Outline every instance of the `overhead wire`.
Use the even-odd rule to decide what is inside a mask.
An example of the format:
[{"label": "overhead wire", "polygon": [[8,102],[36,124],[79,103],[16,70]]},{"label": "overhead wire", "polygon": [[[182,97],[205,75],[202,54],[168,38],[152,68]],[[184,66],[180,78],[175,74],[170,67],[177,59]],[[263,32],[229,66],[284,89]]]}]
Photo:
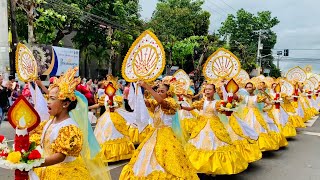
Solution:
[{"label": "overhead wire", "polygon": [[229,13],[227,11],[216,4],[212,2],[209,0],[205,1],[211,4],[216,7],[224,13],[226,14],[227,17]]},{"label": "overhead wire", "polygon": [[[129,27],[127,27],[119,24],[120,23],[115,22],[103,17],[87,12],[67,4],[60,0],[47,0],[47,5],[48,5],[57,10],[63,11],[64,13],[68,13],[71,11],[72,14],[75,14],[83,16],[88,19],[97,23],[110,25],[114,27],[115,28],[121,29],[125,29]],[[67,7],[69,8],[66,8]],[[81,18],[80,19],[81,21]]]},{"label": "overhead wire", "polygon": [[224,4],[230,8],[235,11],[237,11],[237,10],[225,2],[225,0],[221,0]]}]

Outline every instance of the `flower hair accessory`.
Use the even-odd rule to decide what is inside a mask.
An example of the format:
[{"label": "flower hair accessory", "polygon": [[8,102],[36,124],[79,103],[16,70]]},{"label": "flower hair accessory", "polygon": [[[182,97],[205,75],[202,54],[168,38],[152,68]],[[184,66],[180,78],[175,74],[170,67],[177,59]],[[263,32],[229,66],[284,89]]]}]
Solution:
[{"label": "flower hair accessory", "polygon": [[49,90],[55,87],[58,87],[59,89],[58,99],[60,100],[71,99],[69,100],[74,101],[76,100],[75,91],[76,87],[80,82],[81,81],[79,77],[77,78],[74,77],[77,71],[78,71],[78,67],[73,68],[75,69],[68,69],[66,73],[58,78],[55,77],[53,81],[53,84],[50,85]]}]

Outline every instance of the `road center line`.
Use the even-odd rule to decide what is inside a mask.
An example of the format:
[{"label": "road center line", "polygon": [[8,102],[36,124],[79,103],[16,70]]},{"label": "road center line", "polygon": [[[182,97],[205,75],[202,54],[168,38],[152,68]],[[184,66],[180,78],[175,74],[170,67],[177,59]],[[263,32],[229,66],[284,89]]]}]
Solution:
[{"label": "road center line", "polygon": [[319,136],[320,138],[320,133],[318,132],[314,132],[302,131],[301,133],[306,135]]}]

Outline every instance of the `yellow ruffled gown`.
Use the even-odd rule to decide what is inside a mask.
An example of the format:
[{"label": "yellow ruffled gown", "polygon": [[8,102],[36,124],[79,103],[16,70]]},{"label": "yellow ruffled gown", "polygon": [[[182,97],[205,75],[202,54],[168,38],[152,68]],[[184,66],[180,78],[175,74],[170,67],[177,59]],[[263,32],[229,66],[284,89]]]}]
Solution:
[{"label": "yellow ruffled gown", "polygon": [[242,119],[259,134],[258,143],[259,146],[261,151],[267,151],[278,150],[279,148],[279,143],[277,138],[276,137],[276,132],[270,131],[268,123],[266,121],[261,113],[257,107],[258,106],[257,102],[262,102],[264,99],[264,97],[257,95],[253,95],[255,96],[246,96],[242,97],[244,103],[244,107],[242,111],[238,112],[241,118]]},{"label": "yellow ruffled gown", "polygon": [[[287,138],[291,137],[295,137],[297,133],[296,134],[296,130],[291,121],[289,121],[290,116],[289,115],[285,110],[283,104],[281,104],[279,109],[276,109],[275,105],[272,106],[272,108],[271,113],[272,111],[273,118],[279,129],[282,134]],[[270,94],[271,98],[274,99],[276,95],[271,89]]]},{"label": "yellow ruffled gown", "polygon": [[303,108],[304,115],[304,119],[303,117],[304,122],[307,122],[309,120],[318,113],[316,109],[311,107],[310,106],[306,96],[305,93],[301,93],[298,99],[298,102],[293,102],[294,107],[299,108],[300,108],[299,106],[301,105],[302,110]]},{"label": "yellow ruffled gown", "polygon": [[319,114],[319,108],[320,110],[319,105],[318,103],[317,105],[316,99],[315,99],[313,94],[309,95],[309,93],[305,99],[309,106],[310,108],[311,106],[312,112],[314,116]]},{"label": "yellow ruffled gown", "polygon": [[194,107],[201,111],[199,116],[197,118],[198,123],[194,128],[192,132],[191,136],[185,148],[190,161],[199,173],[222,175],[232,174],[236,174],[241,172],[248,168],[248,163],[233,143],[230,137],[228,132],[223,124],[215,113],[216,105],[219,103],[216,101],[211,101],[204,100],[193,103],[193,107]]},{"label": "yellow ruffled gown", "polygon": [[[116,108],[112,113],[106,105],[106,111],[97,121],[96,127],[94,131],[94,134],[97,140],[101,147],[101,151],[100,154],[104,162],[113,162],[121,160],[130,159],[134,151],[134,146],[129,137],[128,136],[128,131],[129,127],[128,127],[125,119],[118,113]],[[114,103],[118,104],[118,107],[121,107],[122,101],[122,96],[114,96]],[[105,104],[107,104],[108,96],[105,96]]]},{"label": "yellow ruffled gown", "polygon": [[52,124],[52,120],[42,122],[35,130],[31,133],[30,140],[35,142],[41,145],[44,151],[44,157],[47,157],[56,153],[61,153],[67,155],[64,161],[60,163],[50,166],[38,168],[35,168],[34,171],[38,176],[41,180],[64,179],[72,180],[87,179],[91,179],[88,169],[87,169],[83,160],[80,155],[82,148],[83,140],[83,136],[81,131],[78,127],[75,121],[70,118],[56,124]]},{"label": "yellow ruffled gown", "polygon": [[287,97],[284,97],[283,99],[284,101],[283,106],[282,106],[287,113],[288,113],[289,117],[289,121],[292,123],[293,127],[298,128],[303,128],[307,127],[305,125],[302,117],[298,115],[298,114],[290,101]]},{"label": "yellow ruffled gown", "polygon": [[131,179],[142,180],[148,179],[152,180],[159,179],[199,179],[195,170],[188,159],[181,143],[174,134],[171,127],[173,117],[176,112],[178,105],[173,98],[165,98],[165,107],[158,104],[156,100],[150,99],[148,100],[151,107],[152,112],[154,112],[154,123],[155,129],[153,129],[135,151],[130,161],[123,169],[120,175],[120,180],[127,180]]},{"label": "yellow ruffled gown", "polygon": [[[247,162],[251,163],[260,160],[262,157],[262,153],[257,142],[259,135],[241,119],[240,118],[237,112],[233,112],[232,116],[226,117],[228,122],[225,122],[220,118],[228,132],[232,141],[232,142]],[[218,117],[224,117],[225,115],[220,116]]]},{"label": "yellow ruffled gown", "polygon": [[[196,117],[198,114],[199,113],[198,110],[187,111],[182,109],[181,109],[177,111],[179,112],[178,113],[181,124],[181,126],[183,130],[185,140],[187,140],[189,139],[192,132],[192,130],[195,126],[197,124]],[[191,107],[192,103],[192,100],[186,97],[185,96],[183,101],[178,101],[178,103],[185,107]],[[188,95],[192,93],[188,91],[189,92]]]}]

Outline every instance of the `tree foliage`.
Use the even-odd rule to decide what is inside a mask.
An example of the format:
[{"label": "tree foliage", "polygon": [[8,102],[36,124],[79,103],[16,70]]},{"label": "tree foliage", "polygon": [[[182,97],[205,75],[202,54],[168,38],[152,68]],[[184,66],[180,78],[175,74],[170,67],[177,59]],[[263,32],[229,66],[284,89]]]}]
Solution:
[{"label": "tree foliage", "polygon": [[[228,15],[227,19],[222,24],[222,26],[219,30],[220,35],[224,36],[229,34],[230,36],[231,51],[235,53],[240,59],[242,64],[242,67],[249,72],[257,66],[256,61],[258,41],[258,33],[254,32],[260,29],[265,31],[262,40],[263,48],[264,49],[260,51],[262,56],[272,54],[271,48],[272,49],[276,43],[277,38],[276,33],[272,31],[272,28],[277,25],[279,21],[276,17],[272,17],[271,12],[269,11],[265,11],[259,12],[255,15],[242,9],[237,12],[236,16],[232,15]],[[263,59],[262,64],[262,68],[271,68],[272,75],[276,77],[280,75],[280,71],[274,66],[272,57],[267,59]]]},{"label": "tree foliage", "polygon": [[170,35],[175,37],[177,41],[178,40],[182,40],[191,36],[198,36],[207,35],[208,33],[210,13],[201,9],[204,1],[200,0],[162,0],[157,3],[156,9],[153,13],[151,20],[148,24],[149,27],[153,29],[162,41],[170,39]]},{"label": "tree foliage", "polygon": [[180,65],[180,68],[187,64],[192,64],[192,56],[194,49],[197,45],[197,44],[194,38],[208,35],[210,13],[203,10],[201,6],[203,5],[204,1],[202,0],[162,0],[158,2],[155,10],[150,21],[147,25],[149,28],[153,30],[163,44],[166,52],[166,57],[168,65]]},{"label": "tree foliage", "polygon": [[[139,4],[137,0],[108,0],[104,1],[88,0],[86,8],[87,12],[94,14],[99,14],[100,19],[93,21],[89,18],[84,17],[81,23],[81,29],[77,33],[73,40],[76,44],[77,47],[81,50],[85,49],[90,44],[94,44],[98,46],[104,47],[109,52],[109,56],[104,58],[108,63],[107,67],[101,67],[105,69],[109,67],[115,68],[119,73],[121,63],[128,50],[133,42],[140,34],[143,30],[144,22],[140,18],[139,10],[140,10]],[[107,21],[110,21],[109,25],[112,29],[112,32],[109,31]]]}]

